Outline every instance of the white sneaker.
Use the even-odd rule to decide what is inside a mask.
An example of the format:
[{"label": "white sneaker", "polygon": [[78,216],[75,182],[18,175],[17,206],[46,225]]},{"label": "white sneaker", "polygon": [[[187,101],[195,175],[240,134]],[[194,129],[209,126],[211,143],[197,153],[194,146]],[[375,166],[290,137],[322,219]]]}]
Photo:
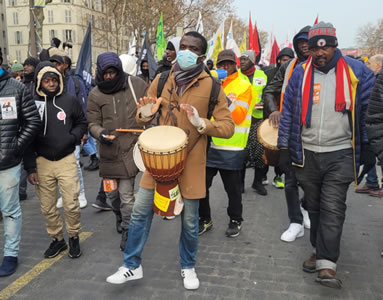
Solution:
[{"label": "white sneaker", "polygon": [[199,280],[197,277],[197,275],[194,268],[190,268],[192,269],[182,269],[181,272],[181,276],[183,277],[183,281],[185,289],[191,290],[198,289],[199,287]]},{"label": "white sneaker", "polygon": [[120,267],[117,272],[108,277],[107,277],[106,281],[109,283],[116,284],[120,284],[124,283],[128,281],[135,280],[143,278],[143,270],[141,264],[139,267],[133,270],[123,266]]},{"label": "white sneaker", "polygon": [[63,201],[62,197],[59,197],[57,201],[56,206],[58,208],[62,208],[63,206]]},{"label": "white sneaker", "polygon": [[80,206],[81,209],[86,207],[87,205],[87,200],[84,193],[80,193],[78,198]]},{"label": "white sneaker", "polygon": [[309,229],[310,229],[311,225],[310,219],[309,216],[307,209],[306,211],[301,205],[301,211],[303,216],[303,220],[304,228]]},{"label": "white sneaker", "polygon": [[285,242],[291,242],[295,241],[296,238],[303,237],[304,235],[304,226],[300,224],[296,223],[292,223],[288,226],[290,227],[281,235],[281,240]]}]

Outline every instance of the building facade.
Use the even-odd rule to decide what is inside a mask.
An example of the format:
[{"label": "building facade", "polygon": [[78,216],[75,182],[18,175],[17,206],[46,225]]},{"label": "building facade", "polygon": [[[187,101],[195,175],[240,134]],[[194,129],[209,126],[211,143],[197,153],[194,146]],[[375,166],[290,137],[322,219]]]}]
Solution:
[{"label": "building facade", "polygon": [[[108,13],[106,5],[108,1],[104,0],[49,0],[44,8],[33,8],[35,19],[37,38],[41,47],[46,49],[50,47],[52,38],[55,37],[61,40],[61,50],[64,43],[71,45],[71,48],[66,47],[65,49],[75,65],[77,61],[78,55],[90,20],[92,20],[92,58],[94,63],[99,54],[108,51],[117,51],[114,47],[115,43],[109,33],[110,31],[108,19],[107,17]],[[30,34],[29,25],[30,16],[29,11],[29,0],[2,0],[6,2],[7,27],[8,31],[8,58],[11,62],[16,59],[19,62],[23,62],[29,55]],[[128,51],[121,46],[118,52],[123,53]],[[128,45],[124,36],[123,46]]]},{"label": "building facade", "polygon": [[0,50],[3,57],[3,63],[5,66],[8,62],[7,59],[9,47],[8,49],[8,40],[7,25],[6,8],[6,4],[5,0],[0,0]]}]

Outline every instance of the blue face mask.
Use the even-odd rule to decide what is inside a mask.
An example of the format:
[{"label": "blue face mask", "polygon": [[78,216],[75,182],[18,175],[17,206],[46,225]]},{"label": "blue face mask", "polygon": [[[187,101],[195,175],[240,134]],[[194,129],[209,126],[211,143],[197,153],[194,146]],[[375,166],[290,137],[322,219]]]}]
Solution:
[{"label": "blue face mask", "polygon": [[182,50],[177,53],[177,62],[181,69],[184,70],[189,70],[194,68],[197,64],[197,60],[199,57],[198,55],[189,50]]}]

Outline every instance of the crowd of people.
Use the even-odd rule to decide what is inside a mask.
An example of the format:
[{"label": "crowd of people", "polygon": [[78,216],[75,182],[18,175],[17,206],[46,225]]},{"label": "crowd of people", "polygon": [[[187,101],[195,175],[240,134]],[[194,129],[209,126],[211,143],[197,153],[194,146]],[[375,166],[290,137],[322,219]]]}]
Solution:
[{"label": "crowd of people", "polygon": [[[3,217],[5,244],[0,276],[8,276],[16,271],[21,233],[21,215],[20,200],[27,199],[26,180],[35,185],[48,235],[53,239],[44,254],[44,258],[52,258],[68,248],[64,235],[64,227],[58,209],[63,207],[66,231],[69,237],[69,257],[76,258],[82,254],[79,239],[81,209],[87,206],[80,154],[90,156],[89,164],[83,168],[88,171],[98,170],[101,179],[99,192],[92,207],[102,210],[113,210],[116,217],[116,231],[122,234],[119,246],[124,255],[122,266],[105,280],[111,284],[120,284],[143,277],[141,254],[149,234],[154,211],[152,207],[156,183],[148,170],[143,173],[138,193],[134,193],[135,180],[139,170],[133,158],[134,147],[141,131],[150,126],[170,125],[169,119],[178,121],[172,124],[188,132],[189,146],[185,167],[178,181],[184,205],[181,215],[180,252],[181,274],[185,289],[197,289],[200,283],[195,269],[199,235],[206,234],[213,226],[209,189],[219,171],[228,198],[227,213],[229,221],[225,234],[230,239],[241,234],[243,219],[242,195],[245,191],[246,168],[254,169],[252,189],[259,196],[267,196],[267,175],[270,165],[258,129],[265,121],[278,131],[279,164],[274,165],[273,187],[284,191],[290,224],[280,237],[283,242],[292,242],[305,234],[305,228],[310,230],[310,242],[314,250],[302,264],[303,271],[317,274],[316,281],[325,286],[341,289],[342,283],[336,275],[343,226],[345,219],[347,190],[352,182],[358,183],[359,167],[367,174],[366,184],[358,187],[356,192],[382,197],[383,191],[378,182],[375,165],[383,162],[383,55],[375,55],[365,62],[343,55],[339,49],[336,30],[331,23],[320,22],[312,26],[305,26],[293,38],[293,49],[285,48],[279,52],[276,67],[259,66],[260,56],[250,49],[237,58],[232,50],[221,50],[216,61],[206,60],[207,40],[195,30],[169,40],[165,55],[160,61],[154,78],[150,78],[148,61],[142,60],[139,67],[141,74],[136,76],[136,60],[130,56],[107,52],[98,56],[93,88],[88,92],[81,78],[74,76],[67,53],[55,47],[45,50],[39,58],[28,57],[23,64],[13,63],[11,72],[0,68],[0,131],[0,207]],[[135,129],[130,132],[119,132],[118,128]]]}]

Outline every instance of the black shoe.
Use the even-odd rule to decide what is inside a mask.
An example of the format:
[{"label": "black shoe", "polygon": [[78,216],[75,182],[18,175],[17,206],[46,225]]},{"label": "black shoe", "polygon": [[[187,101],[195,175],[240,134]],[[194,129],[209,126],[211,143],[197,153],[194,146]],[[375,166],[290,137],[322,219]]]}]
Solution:
[{"label": "black shoe", "polygon": [[252,186],[252,187],[256,193],[260,195],[265,196],[267,195],[267,191],[263,184],[260,182],[254,182]]},{"label": "black shoe", "polygon": [[82,148],[80,152],[80,154],[84,157],[85,157],[89,156],[87,152]]},{"label": "black shoe", "polygon": [[226,231],[226,236],[229,237],[236,237],[240,234],[241,226],[241,221],[231,220]]},{"label": "black shoe", "polygon": [[64,239],[58,241],[55,237],[49,246],[49,248],[45,251],[44,256],[46,258],[51,258],[55,257],[61,252],[67,249],[67,245]]},{"label": "black shoe", "polygon": [[200,219],[199,222],[199,235],[201,235],[206,232],[212,229],[213,225],[212,221],[211,220],[209,221]]},{"label": "black shoe", "polygon": [[121,226],[122,218],[120,213],[116,213],[116,229],[117,233],[121,234],[122,232],[123,231]]},{"label": "black shoe", "polygon": [[92,203],[92,207],[96,208],[100,210],[107,211],[111,211],[112,209],[112,207],[106,202],[106,198],[105,200],[101,200],[101,199],[97,197],[94,203]]},{"label": "black shoe", "polygon": [[90,163],[86,166],[85,165],[84,170],[91,171],[98,170],[99,168],[99,160],[95,154],[91,155],[90,159]]},{"label": "black shoe", "polygon": [[69,238],[69,249],[68,256],[71,258],[76,258],[80,257],[82,253],[80,247],[79,241],[79,237],[77,236]]},{"label": "black shoe", "polygon": [[20,201],[27,200],[27,194],[25,193],[19,193],[19,197]]},{"label": "black shoe", "polygon": [[128,237],[128,230],[123,230],[122,233],[120,245],[120,250],[123,251],[124,251]]}]

